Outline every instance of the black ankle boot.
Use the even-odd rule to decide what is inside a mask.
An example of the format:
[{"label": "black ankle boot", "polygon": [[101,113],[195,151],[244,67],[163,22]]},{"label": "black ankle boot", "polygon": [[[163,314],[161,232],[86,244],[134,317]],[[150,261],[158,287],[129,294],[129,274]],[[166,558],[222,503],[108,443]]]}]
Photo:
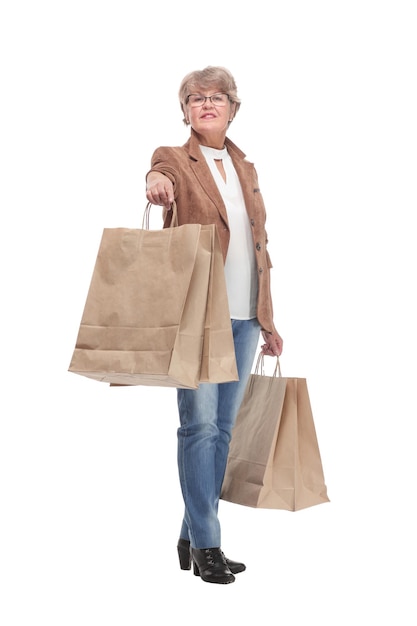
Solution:
[{"label": "black ankle boot", "polygon": [[[179,539],[177,547],[180,565],[182,570],[187,570],[191,569],[191,562],[190,541],[183,539]],[[240,573],[245,571],[246,567],[243,563],[230,560],[231,559],[226,558],[226,562],[230,571],[234,574]]]},{"label": "black ankle boot", "polygon": [[180,538],[177,545],[178,557],[179,555],[180,568],[183,570],[191,570],[191,562],[190,541]]},{"label": "black ankle boot", "polygon": [[227,584],[235,581],[235,577],[230,570],[227,564],[226,559],[222,551],[218,548],[196,549],[192,548],[191,551],[194,568],[194,574],[201,577],[204,581],[212,583]]}]

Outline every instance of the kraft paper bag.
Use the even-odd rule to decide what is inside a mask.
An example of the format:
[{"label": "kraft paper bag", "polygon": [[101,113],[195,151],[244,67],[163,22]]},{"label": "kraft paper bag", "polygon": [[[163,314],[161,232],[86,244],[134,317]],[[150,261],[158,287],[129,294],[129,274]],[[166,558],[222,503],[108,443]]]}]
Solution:
[{"label": "kraft paper bag", "polygon": [[258,357],[255,374],[251,374],[232,434],[226,471],[221,496],[223,500],[256,508],[275,509],[295,511],[323,503],[329,502],[306,379],[282,377],[278,359],[273,376],[266,376],[263,369],[263,357]]},{"label": "kraft paper bag", "polygon": [[[204,379],[219,379],[225,382],[238,379],[229,309],[222,295],[225,290],[224,268],[215,264],[213,258],[221,252],[215,225],[204,226],[197,224],[176,225],[176,208],[174,204],[171,228],[158,230],[117,228],[104,229],[69,370],[74,373],[116,386],[135,385],[150,385],[189,388],[197,388],[204,368]],[[219,291],[223,306],[214,319],[207,301],[210,290]],[[220,358],[211,347],[210,336],[223,333],[224,345]],[[144,223],[148,226],[149,204],[145,212]]]},{"label": "kraft paper bag", "polygon": [[219,383],[231,381],[230,374],[233,373],[233,380],[238,380],[233,337],[231,330],[231,324],[225,278],[223,257],[215,225],[207,227],[202,225],[202,229],[208,228],[213,229],[211,238],[212,246],[211,262],[204,330],[203,349],[200,377],[200,382],[208,382]]}]

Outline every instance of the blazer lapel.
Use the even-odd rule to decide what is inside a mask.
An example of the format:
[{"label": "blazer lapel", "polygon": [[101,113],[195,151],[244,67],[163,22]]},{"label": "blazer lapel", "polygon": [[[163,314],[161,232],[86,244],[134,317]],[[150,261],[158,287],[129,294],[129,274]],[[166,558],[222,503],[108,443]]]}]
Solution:
[{"label": "blazer lapel", "polygon": [[[185,146],[188,150],[189,157],[191,162],[191,167],[195,173],[197,179],[210,200],[215,204],[224,222],[228,225],[228,220],[226,208],[221,195],[215,182],[211,174],[210,169],[199,147],[198,139],[191,130],[191,136]],[[241,185],[247,211],[249,216],[253,215],[254,198],[253,179],[253,164],[245,160],[245,154],[230,140],[226,138],[225,143],[231,157]]]},{"label": "blazer lapel", "polygon": [[247,212],[249,216],[253,215],[254,198],[253,179],[253,164],[240,158],[236,158],[234,154],[230,151],[231,157],[240,182],[244,199]]},{"label": "blazer lapel", "polygon": [[198,140],[192,131],[191,136],[185,147],[187,147],[191,164],[191,167],[194,172],[199,183],[207,196],[215,205],[224,222],[228,225],[228,220],[226,208],[221,195],[212,175],[209,167],[204,156],[199,148]]}]

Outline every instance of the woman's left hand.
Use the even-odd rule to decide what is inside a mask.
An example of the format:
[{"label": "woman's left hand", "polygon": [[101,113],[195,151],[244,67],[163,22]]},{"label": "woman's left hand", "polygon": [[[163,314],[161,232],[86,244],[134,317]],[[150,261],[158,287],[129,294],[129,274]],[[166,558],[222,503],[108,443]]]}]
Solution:
[{"label": "woman's left hand", "polygon": [[261,347],[262,354],[266,356],[280,356],[282,352],[283,348],[283,340],[277,331],[274,329],[273,333],[269,333],[265,331],[262,331],[262,335],[265,342]]}]

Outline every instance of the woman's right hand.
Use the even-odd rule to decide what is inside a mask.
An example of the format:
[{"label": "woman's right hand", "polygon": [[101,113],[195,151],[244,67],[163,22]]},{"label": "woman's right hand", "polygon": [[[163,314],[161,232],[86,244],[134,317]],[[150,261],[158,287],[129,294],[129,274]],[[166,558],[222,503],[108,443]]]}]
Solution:
[{"label": "woman's right hand", "polygon": [[168,177],[158,172],[150,172],[147,177],[146,194],[147,200],[152,204],[162,206],[169,210],[174,200],[174,191],[172,183]]}]

